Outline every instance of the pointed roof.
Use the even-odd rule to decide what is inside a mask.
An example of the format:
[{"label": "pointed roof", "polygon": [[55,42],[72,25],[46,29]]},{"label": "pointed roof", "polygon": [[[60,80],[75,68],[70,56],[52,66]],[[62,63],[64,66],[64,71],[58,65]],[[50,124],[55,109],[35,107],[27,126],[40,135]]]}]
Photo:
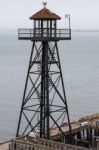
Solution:
[{"label": "pointed roof", "polygon": [[39,11],[31,16],[30,19],[33,20],[34,18],[34,20],[38,19],[39,20],[45,19],[45,20],[49,19],[53,20],[57,20],[61,19],[61,17],[51,11],[45,7]]}]

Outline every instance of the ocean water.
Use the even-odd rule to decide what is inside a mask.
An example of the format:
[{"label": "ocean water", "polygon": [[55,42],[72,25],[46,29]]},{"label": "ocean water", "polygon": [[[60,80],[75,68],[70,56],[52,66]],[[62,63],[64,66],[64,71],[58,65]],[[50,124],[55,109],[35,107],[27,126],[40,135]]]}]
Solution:
[{"label": "ocean water", "polygon": [[[81,117],[97,113],[99,113],[99,32],[72,32],[72,41],[63,41],[58,43],[61,62],[64,81],[67,99],[69,110],[71,120],[75,120]],[[32,43],[28,41],[18,41],[17,35],[17,31],[10,31],[4,32],[2,31],[0,35],[0,141],[4,140],[9,139],[15,136],[17,127],[19,114],[21,105],[26,76],[27,70],[30,54]]]}]

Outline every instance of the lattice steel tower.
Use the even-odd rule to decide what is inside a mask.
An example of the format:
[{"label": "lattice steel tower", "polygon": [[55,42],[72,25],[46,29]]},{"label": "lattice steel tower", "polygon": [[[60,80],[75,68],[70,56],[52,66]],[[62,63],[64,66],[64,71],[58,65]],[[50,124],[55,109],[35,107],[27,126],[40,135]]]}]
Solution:
[{"label": "lattice steel tower", "polygon": [[70,40],[71,38],[70,21],[69,15],[67,15],[68,21],[69,26],[68,29],[57,29],[57,20],[58,20],[62,19],[57,15],[46,8],[46,3],[44,3],[44,8],[42,9],[38,12],[30,17],[31,20],[33,20],[33,29],[19,29],[18,32],[18,36],[19,40],[31,40],[33,44],[31,52],[28,70],[23,97],[23,99],[20,113],[18,125],[16,136],[29,135],[27,134],[33,133],[41,138],[49,139],[57,134],[65,136],[65,134],[63,130],[62,129],[62,125],[63,127],[64,123],[68,123],[69,127],[69,131],[71,131],[69,114],[68,109],[65,91],[63,79],[61,66],[58,49],[58,45],[57,44],[59,40]]}]

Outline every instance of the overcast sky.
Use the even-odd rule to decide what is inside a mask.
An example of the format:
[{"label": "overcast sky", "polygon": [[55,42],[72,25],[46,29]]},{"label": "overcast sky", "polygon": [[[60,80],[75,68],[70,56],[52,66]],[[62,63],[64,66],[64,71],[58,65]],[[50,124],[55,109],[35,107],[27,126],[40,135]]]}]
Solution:
[{"label": "overcast sky", "polygon": [[66,25],[63,23],[65,22],[64,18],[66,13],[70,13],[71,17],[71,25],[73,29],[77,28],[84,29],[99,29],[99,0],[0,0],[0,29],[11,29],[22,27],[28,27],[32,26],[32,21],[31,21],[28,19],[32,14],[41,9],[42,9],[43,5],[42,4],[43,1],[47,1],[48,2],[47,7],[48,8],[62,17],[62,21],[59,21],[59,25],[62,26]]}]

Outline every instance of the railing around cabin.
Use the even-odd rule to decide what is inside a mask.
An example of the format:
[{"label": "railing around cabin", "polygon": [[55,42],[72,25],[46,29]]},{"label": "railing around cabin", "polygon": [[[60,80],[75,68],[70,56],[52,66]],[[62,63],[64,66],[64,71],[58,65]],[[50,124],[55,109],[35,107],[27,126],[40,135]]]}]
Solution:
[{"label": "railing around cabin", "polygon": [[64,38],[71,38],[71,29],[50,29],[46,28],[42,29],[41,28],[37,28],[35,29],[18,29],[18,38],[21,39],[30,39],[35,38],[33,39],[38,38],[61,38],[59,39]]}]

